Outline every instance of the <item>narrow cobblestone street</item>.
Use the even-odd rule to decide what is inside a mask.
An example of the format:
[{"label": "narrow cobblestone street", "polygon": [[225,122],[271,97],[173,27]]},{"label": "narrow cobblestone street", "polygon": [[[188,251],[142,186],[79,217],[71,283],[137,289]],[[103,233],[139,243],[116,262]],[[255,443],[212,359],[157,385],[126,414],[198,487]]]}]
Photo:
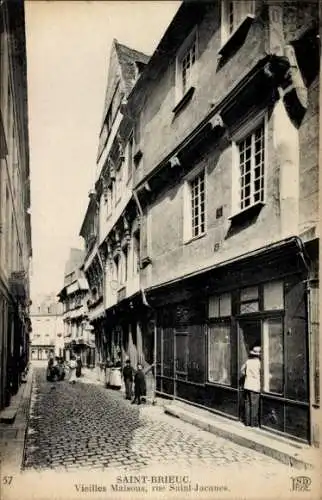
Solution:
[{"label": "narrow cobblestone street", "polygon": [[167,464],[174,463],[192,467],[195,463],[199,466],[214,467],[236,464],[263,467],[268,473],[270,466],[286,467],[268,457],[196,428],[192,425],[164,414],[160,406],[132,405],[124,399],[122,394],[93,384],[78,382],[74,385],[67,382],[50,383],[45,380],[45,368],[36,368],[34,372],[34,384],[31,402],[31,411],[27,435],[24,463],[24,469],[34,469],[38,470],[53,469],[76,470],[80,467],[93,469],[116,468],[133,471],[154,464]]}]

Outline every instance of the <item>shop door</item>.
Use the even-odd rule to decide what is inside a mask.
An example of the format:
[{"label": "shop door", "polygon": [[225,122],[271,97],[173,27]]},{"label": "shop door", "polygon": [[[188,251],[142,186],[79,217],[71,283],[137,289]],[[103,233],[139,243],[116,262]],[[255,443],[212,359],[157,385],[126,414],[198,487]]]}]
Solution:
[{"label": "shop door", "polygon": [[[240,376],[241,368],[248,358],[249,353],[254,346],[261,346],[262,342],[261,341],[261,321],[258,319],[244,319],[239,321],[238,328],[239,337],[238,348],[238,373]],[[244,396],[242,388],[239,392],[239,416],[240,420],[244,421]]]}]

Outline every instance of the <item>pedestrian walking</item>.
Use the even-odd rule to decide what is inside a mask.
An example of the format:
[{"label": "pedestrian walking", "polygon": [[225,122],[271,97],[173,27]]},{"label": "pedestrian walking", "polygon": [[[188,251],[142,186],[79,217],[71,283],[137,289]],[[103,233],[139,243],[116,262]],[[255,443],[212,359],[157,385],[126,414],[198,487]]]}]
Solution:
[{"label": "pedestrian walking", "polygon": [[259,423],[259,403],[261,379],[261,363],[260,359],[261,351],[261,347],[255,345],[250,351],[248,359],[241,369],[241,374],[244,379],[244,389],[245,425],[247,426],[258,427]]},{"label": "pedestrian walking", "polygon": [[130,359],[128,359],[127,358],[125,367],[123,369],[123,377],[125,386],[126,398],[124,399],[130,400],[132,399],[132,395],[133,377],[133,368],[131,365]]},{"label": "pedestrian walking", "polygon": [[142,365],[139,363],[137,366],[137,371],[134,378],[134,399],[131,404],[135,404],[136,401],[138,403],[136,404],[141,404],[141,397],[145,397],[146,395],[146,385],[145,374],[144,374]]},{"label": "pedestrian walking", "polygon": [[76,361],[76,357],[73,355],[70,360],[69,365],[70,370],[69,383],[74,384],[75,384],[76,380],[76,368],[77,364]]},{"label": "pedestrian walking", "polygon": [[78,355],[76,358],[76,376],[77,378],[81,377],[82,364],[81,357]]}]

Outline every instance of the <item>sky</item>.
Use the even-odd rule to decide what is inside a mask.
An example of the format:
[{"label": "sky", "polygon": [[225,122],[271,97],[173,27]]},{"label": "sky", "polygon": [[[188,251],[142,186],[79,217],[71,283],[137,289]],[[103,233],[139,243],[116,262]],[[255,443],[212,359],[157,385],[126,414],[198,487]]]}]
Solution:
[{"label": "sky", "polygon": [[113,38],[136,49],[151,55],[179,6],[180,2],[170,1],[96,1],[26,0],[26,26],[28,81],[29,131],[31,183],[31,212],[33,253],[31,276],[31,297],[59,291],[63,285],[65,263],[71,247],[83,248],[83,240],[78,236],[88,203],[88,193],[94,181],[99,131],[102,118],[110,50]]}]

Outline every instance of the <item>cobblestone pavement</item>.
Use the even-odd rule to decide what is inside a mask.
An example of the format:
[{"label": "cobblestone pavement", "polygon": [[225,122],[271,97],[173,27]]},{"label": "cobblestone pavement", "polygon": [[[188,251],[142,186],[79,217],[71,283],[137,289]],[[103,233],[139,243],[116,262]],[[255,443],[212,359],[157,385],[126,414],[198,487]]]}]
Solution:
[{"label": "cobblestone pavement", "polygon": [[68,470],[77,470],[81,467],[93,469],[113,468],[127,470],[139,470],[152,464],[169,464],[174,463],[192,467],[195,463],[208,468],[236,464],[261,467],[267,471],[270,467],[287,468],[285,466],[268,457],[196,428],[192,425],[164,414],[160,406],[144,405],[131,405],[119,392],[105,389],[97,385],[78,382],[72,385],[67,382],[50,383],[45,380],[45,369],[36,368],[34,372],[34,382],[24,460],[24,470],[43,470],[47,469]]}]

